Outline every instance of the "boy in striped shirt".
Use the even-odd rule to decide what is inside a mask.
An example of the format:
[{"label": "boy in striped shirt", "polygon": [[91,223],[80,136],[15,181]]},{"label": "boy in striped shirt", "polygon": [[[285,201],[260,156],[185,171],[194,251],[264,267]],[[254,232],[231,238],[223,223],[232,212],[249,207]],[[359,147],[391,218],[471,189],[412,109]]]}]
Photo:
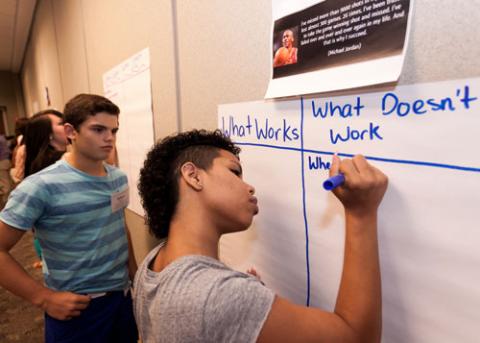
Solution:
[{"label": "boy in striped shirt", "polygon": [[[12,193],[5,208],[0,214],[0,286],[45,310],[45,342],[136,342],[138,337],[133,316],[131,298],[128,289],[136,270],[136,265],[124,217],[124,210],[128,203],[128,187],[126,175],[118,169],[103,162],[114,148],[118,122],[119,108],[105,97],[89,94],[79,94],[67,103],[64,111],[65,121],[64,128],[67,136],[72,145],[72,151],[61,160],[24,180]],[[8,252],[28,229],[36,228],[36,234],[42,246],[45,286],[33,280]]]}]

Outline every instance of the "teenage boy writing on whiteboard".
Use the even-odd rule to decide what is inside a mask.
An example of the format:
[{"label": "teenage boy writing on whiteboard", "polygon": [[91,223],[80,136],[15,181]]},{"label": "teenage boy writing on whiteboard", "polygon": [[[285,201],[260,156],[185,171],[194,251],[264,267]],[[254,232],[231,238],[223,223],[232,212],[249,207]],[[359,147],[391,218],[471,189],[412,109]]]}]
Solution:
[{"label": "teenage boy writing on whiteboard", "polygon": [[149,227],[156,237],[165,240],[148,255],[137,273],[134,290],[134,309],[140,334],[144,342],[379,342],[381,335],[381,293],[377,236],[377,210],[387,186],[387,177],[360,156],[342,161],[335,155],[329,174],[345,173],[346,183],[333,192],[344,205],[346,220],[346,237],[343,273],[334,313],[296,305],[270,291],[255,277],[232,270],[218,260],[218,245],[221,235],[248,229],[258,209],[254,188],[242,180],[242,169],[238,156],[240,149],[219,132],[194,131],[165,138],[150,151],[141,172],[139,187]]},{"label": "teenage boy writing on whiteboard", "polygon": [[[0,286],[45,310],[45,342],[136,342],[138,337],[133,315],[131,296],[128,292],[129,280],[133,278],[136,266],[125,223],[124,210],[128,203],[128,187],[126,175],[118,169],[103,163],[114,147],[118,123],[119,108],[107,99],[98,95],[81,94],[68,101],[64,110],[66,134],[72,145],[72,151],[61,160],[24,180],[12,193],[5,208],[0,214]],[[36,228],[36,235],[42,245],[45,286],[33,280],[8,252],[31,227]]]}]

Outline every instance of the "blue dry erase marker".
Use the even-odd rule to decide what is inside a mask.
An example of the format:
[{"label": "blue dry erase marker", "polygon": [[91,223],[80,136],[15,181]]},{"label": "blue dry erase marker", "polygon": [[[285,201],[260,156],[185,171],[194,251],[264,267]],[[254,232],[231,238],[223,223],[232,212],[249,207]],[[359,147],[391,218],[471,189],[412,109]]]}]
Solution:
[{"label": "blue dry erase marker", "polygon": [[324,181],[323,185],[324,189],[328,191],[332,190],[337,187],[343,184],[345,180],[344,174],[340,173],[336,175],[332,177],[331,177]]}]

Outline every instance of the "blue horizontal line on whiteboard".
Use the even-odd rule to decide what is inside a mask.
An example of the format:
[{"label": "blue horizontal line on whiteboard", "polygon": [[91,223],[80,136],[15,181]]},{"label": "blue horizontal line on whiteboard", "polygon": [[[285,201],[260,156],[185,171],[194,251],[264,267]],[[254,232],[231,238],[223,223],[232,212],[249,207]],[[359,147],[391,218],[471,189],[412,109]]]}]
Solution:
[{"label": "blue horizontal line on whiteboard", "polygon": [[[447,164],[431,162],[419,161],[396,159],[379,157],[371,156],[365,156],[368,160],[384,162],[390,163],[405,164],[415,165],[448,169],[472,172],[480,172],[480,168]],[[281,150],[287,150],[292,151],[313,153],[317,154],[332,155],[335,153],[334,152],[309,149],[304,149],[298,148],[273,145],[258,143],[239,142],[235,142],[236,145],[245,146],[253,146],[276,149]],[[353,157],[353,154],[341,153],[336,153],[342,157]]]}]

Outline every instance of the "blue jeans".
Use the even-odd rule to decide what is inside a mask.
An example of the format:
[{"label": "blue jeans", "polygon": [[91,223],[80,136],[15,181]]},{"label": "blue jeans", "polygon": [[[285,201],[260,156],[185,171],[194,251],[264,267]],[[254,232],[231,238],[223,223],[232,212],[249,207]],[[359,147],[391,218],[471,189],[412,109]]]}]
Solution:
[{"label": "blue jeans", "polygon": [[133,309],[132,300],[130,292],[126,295],[121,291],[111,292],[104,296],[92,299],[86,309],[82,311],[81,315],[65,321],[54,319],[45,313],[45,342],[48,343],[107,343],[111,342],[130,343],[136,343],[138,340],[138,333],[133,313]]}]

